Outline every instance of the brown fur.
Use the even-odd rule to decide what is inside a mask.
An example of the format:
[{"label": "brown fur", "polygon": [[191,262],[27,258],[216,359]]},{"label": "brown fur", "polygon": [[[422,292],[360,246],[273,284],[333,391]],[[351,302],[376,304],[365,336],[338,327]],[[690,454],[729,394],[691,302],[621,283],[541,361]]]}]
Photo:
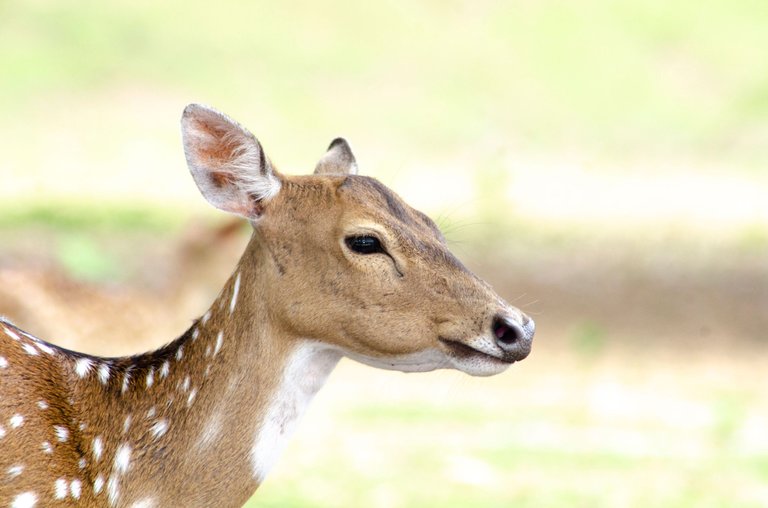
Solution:
[{"label": "brown fur", "polygon": [[[0,354],[8,364],[0,370],[0,421],[6,433],[0,441],[0,475],[15,465],[25,466],[20,476],[0,479],[0,501],[7,503],[23,492],[33,492],[41,505],[128,506],[141,501],[158,506],[241,506],[254,491],[264,475],[255,444],[270,430],[280,437],[301,411],[291,390],[300,391],[319,372],[302,370],[296,378],[287,378],[295,353],[310,350],[312,357],[332,367],[342,354],[383,367],[422,370],[447,367],[453,363],[468,372],[486,375],[528,355],[533,324],[517,310],[510,307],[451,254],[434,224],[373,178],[348,175],[285,176],[262,165],[263,177],[279,180],[280,191],[253,216],[254,234],[234,273],[209,311],[178,340],[154,352],[130,357],[102,358],[64,350],[28,336],[8,323],[0,322]],[[528,331],[516,346],[503,349],[493,344],[494,322],[501,316]],[[200,136],[200,125],[226,123],[217,112],[196,106],[185,111],[185,128]],[[350,236],[376,235],[385,251],[370,255],[353,252],[345,243]],[[187,156],[195,165],[195,179],[209,178],[205,171],[227,171],[227,164],[212,169],[204,164],[205,155],[187,143]],[[208,200],[232,209],[232,199],[249,199],[236,189],[227,189],[226,200],[198,181]],[[327,163],[337,168],[350,167],[350,160],[334,160],[333,153]],[[56,481],[69,486],[63,499],[56,498]],[[8,428],[14,413],[25,416],[19,428]],[[67,430],[67,441],[57,441],[54,424]],[[40,450],[43,441],[53,444],[50,455]],[[75,499],[72,481],[80,482],[79,499]],[[103,443],[100,457],[95,454],[97,437]],[[166,433],[158,437],[155,431],[164,421]],[[230,125],[243,139],[257,141]],[[239,168],[230,172],[235,187]],[[478,337],[491,344],[474,344]],[[274,406],[282,397],[288,403]]]}]

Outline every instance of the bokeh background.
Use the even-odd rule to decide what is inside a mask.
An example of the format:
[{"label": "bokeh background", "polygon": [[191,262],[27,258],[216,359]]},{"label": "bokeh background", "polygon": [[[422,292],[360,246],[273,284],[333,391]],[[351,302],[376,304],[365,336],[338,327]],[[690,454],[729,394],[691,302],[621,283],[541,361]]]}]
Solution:
[{"label": "bokeh background", "polygon": [[157,345],[181,333],[191,318],[202,313],[232,269],[249,233],[206,205],[186,172],[177,122],[186,103],[203,101],[228,113],[255,132],[276,165],[288,173],[309,173],[333,136],[347,136],[365,174],[375,176],[439,222],[456,254],[508,299],[535,317],[538,329],[533,355],[501,376],[481,380],[450,372],[410,375],[376,371],[344,360],[314,403],[277,467],[248,507],[767,507],[768,503],[768,151],[768,3],[757,1],[549,1],[295,2],[221,1],[214,4],[143,0],[99,2],[3,0],[0,9],[0,312],[51,341],[113,355]]}]

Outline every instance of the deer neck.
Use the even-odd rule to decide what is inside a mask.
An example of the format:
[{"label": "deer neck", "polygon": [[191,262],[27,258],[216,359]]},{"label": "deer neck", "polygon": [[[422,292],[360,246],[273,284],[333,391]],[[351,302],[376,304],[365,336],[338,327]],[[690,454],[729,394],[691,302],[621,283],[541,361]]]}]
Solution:
[{"label": "deer neck", "polygon": [[101,421],[91,423],[83,416],[83,443],[94,459],[89,469],[95,486],[101,483],[112,505],[121,505],[147,500],[159,507],[174,504],[206,506],[229,500],[239,507],[258,487],[279,455],[300,416],[341,357],[338,352],[311,340],[293,337],[269,322],[268,306],[259,295],[266,265],[250,262],[246,255],[208,312],[179,339],[153,353],[98,364],[84,357],[75,369],[75,375],[92,375],[94,384],[74,393],[82,415],[104,415]]}]

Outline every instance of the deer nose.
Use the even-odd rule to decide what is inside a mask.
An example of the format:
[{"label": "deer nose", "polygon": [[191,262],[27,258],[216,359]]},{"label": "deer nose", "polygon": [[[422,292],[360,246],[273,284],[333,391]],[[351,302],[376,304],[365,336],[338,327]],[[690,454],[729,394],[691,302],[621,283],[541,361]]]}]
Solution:
[{"label": "deer nose", "polygon": [[508,315],[497,315],[494,320],[492,325],[492,329],[496,343],[504,352],[507,355],[514,356],[516,360],[524,359],[530,352],[535,329],[535,324],[533,320],[527,316],[523,315],[520,323]]}]

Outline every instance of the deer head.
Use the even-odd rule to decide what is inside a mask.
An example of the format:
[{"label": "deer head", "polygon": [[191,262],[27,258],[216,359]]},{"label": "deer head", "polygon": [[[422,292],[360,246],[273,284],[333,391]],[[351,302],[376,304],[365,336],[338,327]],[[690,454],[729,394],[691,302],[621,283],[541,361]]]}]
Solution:
[{"label": "deer head", "polygon": [[484,282],[474,275],[449,251],[445,239],[433,221],[412,207],[374,178],[358,175],[356,159],[344,138],[335,139],[310,176],[292,176],[277,172],[254,135],[222,113],[201,105],[190,105],[184,110],[182,125],[185,153],[192,176],[204,197],[216,208],[247,218],[254,227],[253,240],[240,267],[259,266],[261,286],[243,297],[268,301],[273,324],[280,328],[280,336],[314,340],[346,356],[377,367],[407,371],[425,371],[441,368],[455,368],[472,375],[494,375],[529,355],[534,329],[533,320],[505,302]]}]

